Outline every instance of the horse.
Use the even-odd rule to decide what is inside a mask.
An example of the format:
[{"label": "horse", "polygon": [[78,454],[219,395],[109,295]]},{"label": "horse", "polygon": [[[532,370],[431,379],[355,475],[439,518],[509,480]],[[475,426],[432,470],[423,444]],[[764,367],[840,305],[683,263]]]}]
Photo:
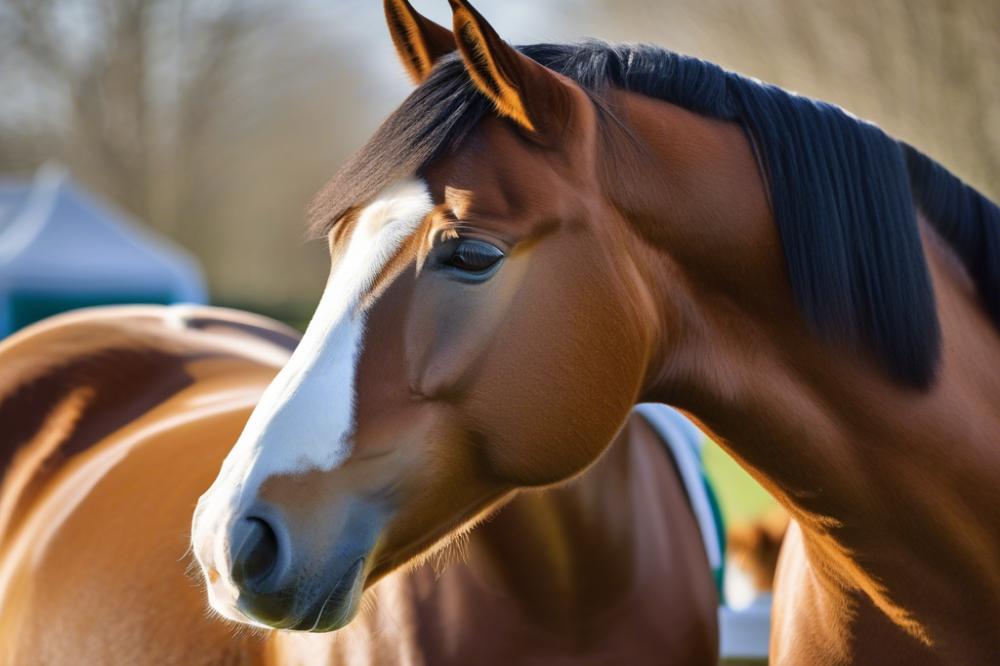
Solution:
[{"label": "horse", "polygon": [[714,664],[718,648],[715,588],[694,499],[679,470],[690,458],[664,455],[664,438],[685,426],[664,413],[645,411],[632,417],[602,459],[572,483],[540,492],[523,492],[443,555],[386,577],[367,594],[368,610],[336,633],[241,632],[207,611],[204,586],[190,573],[190,514],[266,388],[298,342],[298,333],[266,318],[208,306],[122,306],[85,310],[49,319],[0,343],[0,623],[0,664],[356,664],[663,663]]},{"label": "horse", "polygon": [[638,402],[669,403],[691,416],[778,499],[792,517],[777,572],[772,642],[774,664],[989,663],[1000,653],[1000,507],[996,487],[1000,458],[1000,209],[918,150],[839,109],[656,47],[602,44],[509,46],[467,0],[451,0],[453,29],[433,25],[402,0],[386,4],[398,50],[419,86],[319,193],[309,209],[313,230],[329,242],[332,268],[325,292],[299,346],[259,402],[193,517],[192,543],[214,611],[247,625],[323,632],[349,625],[368,587],[446,543],[521,489],[550,486],[575,476],[599,458]]},{"label": "horse", "polygon": [[727,526],[726,540],[727,558],[729,567],[736,572],[746,590],[740,592],[749,597],[770,595],[773,589],[780,550],[788,525],[788,515],[781,508],[772,508],[756,518],[735,523]]}]

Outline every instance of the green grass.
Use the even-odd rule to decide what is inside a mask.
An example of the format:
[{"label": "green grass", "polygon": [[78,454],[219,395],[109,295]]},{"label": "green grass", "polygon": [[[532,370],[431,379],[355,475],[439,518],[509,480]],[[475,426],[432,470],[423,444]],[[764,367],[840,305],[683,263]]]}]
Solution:
[{"label": "green grass", "polygon": [[711,482],[718,499],[725,523],[729,525],[734,521],[750,520],[764,513],[776,505],[775,500],[721,448],[713,442],[709,441],[702,452],[706,473]]}]

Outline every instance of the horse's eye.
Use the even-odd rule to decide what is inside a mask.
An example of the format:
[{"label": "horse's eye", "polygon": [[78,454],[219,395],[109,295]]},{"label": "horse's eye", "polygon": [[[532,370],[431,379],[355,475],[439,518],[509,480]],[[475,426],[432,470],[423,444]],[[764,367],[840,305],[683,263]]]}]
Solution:
[{"label": "horse's eye", "polygon": [[452,268],[469,273],[484,273],[496,265],[504,256],[503,252],[498,248],[486,242],[475,240],[462,240],[456,244],[451,254],[443,263]]}]

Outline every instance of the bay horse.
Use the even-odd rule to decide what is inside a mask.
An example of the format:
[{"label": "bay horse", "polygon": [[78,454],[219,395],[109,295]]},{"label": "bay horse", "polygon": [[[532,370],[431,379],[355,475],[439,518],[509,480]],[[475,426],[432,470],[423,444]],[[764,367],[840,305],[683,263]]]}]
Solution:
[{"label": "bay horse", "polygon": [[928,157],[839,109],[656,47],[597,44],[509,46],[466,0],[452,0],[453,30],[431,24],[402,0],[386,7],[398,49],[420,86],[318,195],[310,211],[315,231],[328,239],[333,267],[323,298],[297,350],[267,390],[194,515],[192,541],[215,611],[240,623],[324,632],[348,625],[366,588],[452,539],[519,489],[557,484],[599,459],[638,401],[671,403],[694,417],[786,507],[792,517],[777,576],[771,658],[778,664],[908,663],[991,664],[1000,649],[1000,210]]},{"label": "bay horse", "polygon": [[129,306],[86,310],[50,319],[0,342],[0,664],[364,664],[657,663],[714,664],[717,655],[716,594],[692,492],[682,482],[683,455],[666,456],[662,437],[693,427],[650,405],[629,420],[601,460],[573,483],[539,493],[522,492],[489,520],[461,539],[447,569],[435,560],[390,574],[367,594],[368,611],[336,633],[233,632],[233,625],[207,612],[204,587],[189,574],[190,514],[263,392],[298,342],[298,334],[266,318],[209,307]]}]

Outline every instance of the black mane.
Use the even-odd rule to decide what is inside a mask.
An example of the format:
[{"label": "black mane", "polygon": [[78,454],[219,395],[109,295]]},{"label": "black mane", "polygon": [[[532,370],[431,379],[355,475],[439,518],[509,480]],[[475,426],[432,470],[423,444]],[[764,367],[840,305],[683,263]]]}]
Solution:
[{"label": "black mane", "polygon": [[[651,46],[589,42],[576,45],[544,44],[520,47],[521,51],[543,65],[575,80],[597,100],[608,88],[619,88],[657,98],[708,116],[741,124],[759,151],[795,297],[807,320],[823,338],[872,351],[896,379],[916,387],[928,387],[933,381],[940,350],[940,331],[932,288],[918,230],[914,205],[919,205],[932,224],[962,258],[993,321],[1000,327],[1000,208],[921,153],[837,108],[724,70],[713,64]],[[398,179],[418,172],[444,151],[453,150],[492,108],[471,84],[460,59],[453,55],[439,63],[434,71],[320,193],[312,207],[313,228],[321,234],[350,209]]]}]

